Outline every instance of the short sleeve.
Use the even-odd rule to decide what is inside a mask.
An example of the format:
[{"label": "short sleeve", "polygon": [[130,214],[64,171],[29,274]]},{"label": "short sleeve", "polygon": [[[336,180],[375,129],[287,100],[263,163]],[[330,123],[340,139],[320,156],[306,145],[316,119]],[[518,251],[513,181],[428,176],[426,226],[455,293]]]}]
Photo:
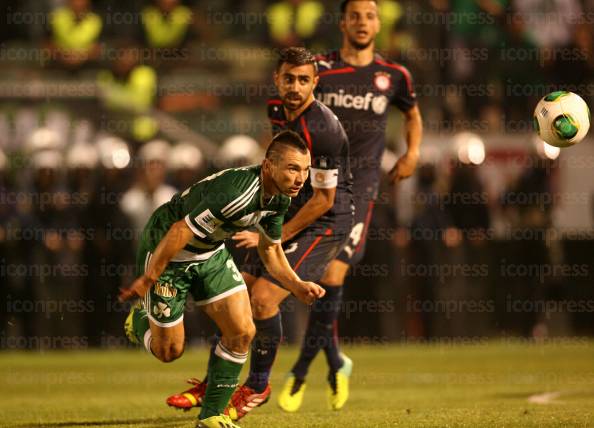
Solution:
[{"label": "short sleeve", "polygon": [[204,238],[208,235],[212,234],[219,226],[232,218],[242,211],[249,202],[250,198],[245,197],[256,188],[257,178],[255,179],[250,188],[243,192],[236,186],[230,184],[226,177],[222,176],[216,178],[209,186],[206,193],[185,217],[185,222],[197,237]]},{"label": "short sleeve", "polygon": [[282,235],[282,226],[284,222],[284,213],[277,213],[277,214],[267,217],[261,220],[259,224],[256,225],[257,229],[267,238],[267,240],[273,243],[280,243]]},{"label": "short sleeve", "polygon": [[208,235],[212,234],[220,224],[224,223],[219,209],[203,200],[189,213],[184,218],[187,225],[197,237],[204,238]]},{"label": "short sleeve", "polygon": [[289,197],[287,200],[282,202],[284,203],[275,214],[268,216],[264,217],[256,226],[259,231],[267,238],[267,240],[273,243],[280,243],[282,236],[282,226],[284,222],[284,217],[287,211],[291,201]]},{"label": "short sleeve", "polygon": [[341,170],[341,163],[346,161],[346,149],[348,146],[348,139],[338,119],[334,116],[335,123],[329,122],[319,125],[319,130],[314,122],[310,127],[312,143],[312,162],[310,172],[310,181],[313,188],[329,189],[337,187],[339,171]]},{"label": "short sleeve", "polygon": [[396,81],[394,94],[391,100],[391,104],[395,106],[404,113],[409,110],[417,104],[416,95],[414,89],[414,84],[410,73],[404,66],[398,66],[398,70],[395,70],[396,74],[394,77]]}]

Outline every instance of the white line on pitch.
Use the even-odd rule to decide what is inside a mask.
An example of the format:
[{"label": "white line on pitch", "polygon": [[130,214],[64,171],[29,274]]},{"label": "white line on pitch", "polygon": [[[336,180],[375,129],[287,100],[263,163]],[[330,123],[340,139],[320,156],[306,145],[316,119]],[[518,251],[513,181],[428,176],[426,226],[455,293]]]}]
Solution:
[{"label": "white line on pitch", "polygon": [[549,392],[545,393],[535,394],[528,397],[528,402],[536,404],[550,404],[556,400],[561,394],[561,392]]}]

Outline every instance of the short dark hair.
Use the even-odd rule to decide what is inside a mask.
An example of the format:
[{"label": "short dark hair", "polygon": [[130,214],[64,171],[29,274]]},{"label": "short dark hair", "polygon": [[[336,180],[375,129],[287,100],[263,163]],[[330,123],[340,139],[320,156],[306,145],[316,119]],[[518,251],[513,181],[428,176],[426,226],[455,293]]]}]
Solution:
[{"label": "short dark hair", "polygon": [[314,68],[314,74],[317,75],[318,73],[318,68],[316,60],[314,55],[307,49],[303,47],[289,47],[280,50],[276,68],[277,72],[285,62],[286,63],[296,66],[300,66],[312,64]]},{"label": "short dark hair", "polygon": [[298,133],[290,130],[283,130],[274,136],[266,151],[265,157],[268,159],[277,160],[284,148],[289,147],[294,148],[303,154],[308,153],[309,149],[305,142]]},{"label": "short dark hair", "polygon": [[[340,9],[341,17],[344,17],[347,7],[350,2],[357,1],[363,1],[361,0],[343,0],[340,5]],[[372,1],[377,4],[377,0],[369,0],[367,1]]]}]

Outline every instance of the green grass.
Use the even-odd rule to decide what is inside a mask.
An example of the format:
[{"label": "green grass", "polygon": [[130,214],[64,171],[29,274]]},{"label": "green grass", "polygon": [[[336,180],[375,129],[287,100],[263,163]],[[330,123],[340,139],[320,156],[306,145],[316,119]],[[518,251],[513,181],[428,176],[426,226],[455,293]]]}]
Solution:
[{"label": "green grass", "polygon": [[[351,399],[342,412],[331,412],[325,408],[325,359],[319,355],[310,373],[304,404],[300,412],[292,415],[282,413],[276,406],[274,392],[272,400],[240,422],[243,428],[341,427],[594,427],[594,342],[585,340],[541,345],[513,342],[495,342],[471,346],[451,345],[409,345],[344,348],[354,361]],[[86,352],[0,353],[0,426],[7,427],[163,427],[193,427],[197,411],[186,413],[168,408],[164,403],[166,396],[185,389],[184,380],[191,376],[203,376],[207,353],[205,349],[188,350],[180,360],[170,364],[161,363],[143,351],[92,351]],[[296,356],[296,349],[282,348],[272,377],[273,391],[279,390],[284,375]],[[530,395],[558,391],[561,396],[548,404],[534,404],[527,402]]]}]

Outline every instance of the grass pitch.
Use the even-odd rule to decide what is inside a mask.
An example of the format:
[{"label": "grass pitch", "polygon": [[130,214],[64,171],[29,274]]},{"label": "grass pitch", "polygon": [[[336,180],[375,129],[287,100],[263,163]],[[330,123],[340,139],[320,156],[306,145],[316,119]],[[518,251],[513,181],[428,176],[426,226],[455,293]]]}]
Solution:
[{"label": "grass pitch", "polygon": [[[284,375],[296,357],[296,349],[282,347],[272,376],[273,396],[270,402],[241,421],[243,428],[341,427],[594,427],[594,342],[585,340],[555,343],[495,342],[477,345],[405,345],[343,348],[354,360],[351,398],[343,412],[332,412],[326,409],[325,386],[326,369],[323,355],[318,356],[310,373],[303,407],[298,414],[285,414],[275,405],[276,393],[280,388]],[[0,352],[0,427],[194,427],[197,410],[186,413],[168,408],[163,402],[169,394],[185,389],[184,379],[193,376],[202,377],[207,359],[207,349],[192,349],[176,362],[165,365],[143,351],[130,350],[112,351],[22,353]],[[530,403],[530,397],[544,403]]]}]

